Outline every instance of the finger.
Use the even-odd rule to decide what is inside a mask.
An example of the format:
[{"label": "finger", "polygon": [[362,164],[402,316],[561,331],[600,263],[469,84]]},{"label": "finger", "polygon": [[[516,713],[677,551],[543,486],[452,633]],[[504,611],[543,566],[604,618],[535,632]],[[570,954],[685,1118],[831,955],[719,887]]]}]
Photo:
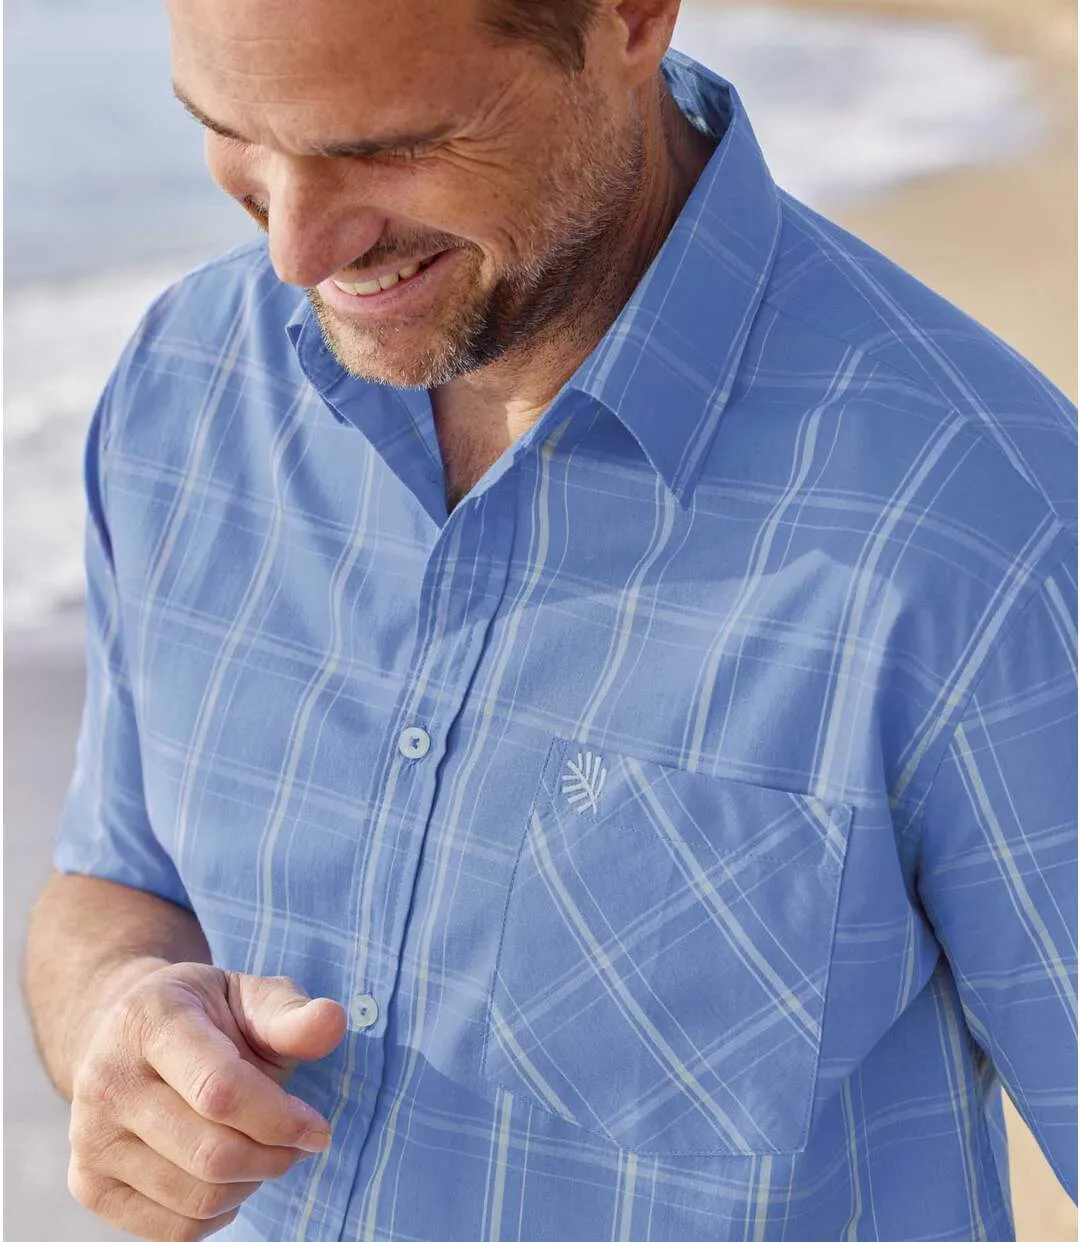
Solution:
[{"label": "finger", "polygon": [[110,1146],[95,1163],[94,1174],[128,1185],[151,1201],[183,1217],[198,1220],[210,1220],[239,1206],[262,1184],[261,1180],[214,1182],[203,1180],[190,1174],[150,1148],[134,1134],[127,1134]]},{"label": "finger", "polygon": [[197,1113],[165,1082],[149,1083],[139,1097],[131,1097],[116,1120],[151,1150],[190,1176],[208,1183],[219,1184],[262,1181],[283,1176],[305,1153],[293,1147],[261,1144],[235,1128],[208,1120]]},{"label": "finger", "polygon": [[226,993],[230,1010],[245,1040],[258,1055],[275,1065],[320,1059],[328,1054],[339,1044],[345,1033],[347,1021],[343,1006],[329,998],[313,998],[293,979],[283,976],[269,977],[226,972]]},{"label": "finger", "polygon": [[107,1177],[85,1174],[73,1163],[69,1172],[69,1188],[74,1198],[96,1215],[128,1234],[154,1242],[196,1242],[223,1229],[237,1217],[240,1208],[235,1208],[210,1220],[198,1221],[178,1214],[154,1202],[124,1183]]},{"label": "finger", "polygon": [[203,1118],[237,1129],[261,1144],[295,1146],[314,1151],[322,1150],[329,1141],[329,1124],[317,1111],[288,1093],[242,1057],[237,1046],[205,1017],[193,1012],[174,1012],[171,1022],[156,1025],[147,1034],[142,1048],[148,1064]]}]

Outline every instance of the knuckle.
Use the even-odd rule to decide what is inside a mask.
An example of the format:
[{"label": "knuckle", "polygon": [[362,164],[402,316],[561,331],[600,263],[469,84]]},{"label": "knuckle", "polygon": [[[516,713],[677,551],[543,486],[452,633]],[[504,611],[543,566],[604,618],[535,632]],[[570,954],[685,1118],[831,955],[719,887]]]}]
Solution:
[{"label": "knuckle", "polygon": [[163,989],[161,980],[151,978],[141,982],[125,999],[124,1007],[117,1017],[120,1029],[119,1039],[144,1057],[162,1051],[171,1043],[171,1026],[176,1010],[175,998]]},{"label": "knuckle", "polygon": [[80,1068],[72,1084],[73,1102],[108,1108],[113,1107],[122,1093],[125,1085],[124,1077],[116,1060],[112,1056],[90,1055]]},{"label": "knuckle", "polygon": [[81,1153],[93,1145],[98,1125],[95,1110],[87,1108],[80,1099],[74,1098],[70,1112],[68,1131],[69,1143],[73,1153]]},{"label": "knuckle", "polygon": [[107,1214],[108,1206],[113,1196],[109,1179],[91,1174],[82,1168],[73,1160],[69,1166],[68,1181],[69,1192],[81,1204],[94,1214],[103,1216]]},{"label": "knuckle", "polygon": [[204,1071],[197,1079],[194,1085],[190,1102],[192,1106],[199,1114],[212,1120],[225,1121],[233,1117],[239,1102],[239,1092],[237,1084],[219,1067],[214,1066]]},{"label": "knuckle", "polygon": [[129,1055],[142,1047],[151,1017],[148,991],[144,983],[124,994],[111,1011],[107,1025],[108,1042],[111,1047],[122,1050]]},{"label": "knuckle", "polygon": [[105,1164],[122,1138],[122,1132],[112,1126],[103,1123],[100,1116],[83,1109],[73,1109],[69,1129],[69,1141],[73,1159],[77,1159],[81,1167],[89,1172],[92,1168]]},{"label": "knuckle", "polygon": [[85,1206],[87,1206],[88,1188],[88,1178],[77,1161],[73,1158],[69,1163],[67,1181],[68,1190],[72,1197]]},{"label": "knuckle", "polygon": [[184,1207],[184,1214],[199,1221],[209,1220],[221,1214],[226,1204],[231,1197],[231,1187],[227,1185],[196,1182],[187,1197]]},{"label": "knuckle", "polygon": [[236,1143],[226,1136],[222,1136],[214,1132],[202,1136],[195,1149],[192,1159],[192,1171],[195,1177],[204,1182],[215,1184],[228,1181],[240,1172],[239,1165],[240,1161]]},{"label": "knuckle", "polygon": [[147,981],[142,980],[126,992],[118,1003],[114,1012],[114,1020],[127,1038],[138,1037],[151,1015],[152,1007],[151,1001],[152,991]]}]

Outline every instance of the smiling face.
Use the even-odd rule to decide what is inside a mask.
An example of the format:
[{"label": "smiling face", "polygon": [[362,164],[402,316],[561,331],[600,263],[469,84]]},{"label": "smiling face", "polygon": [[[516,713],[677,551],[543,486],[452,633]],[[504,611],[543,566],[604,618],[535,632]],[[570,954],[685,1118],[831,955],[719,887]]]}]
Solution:
[{"label": "smiling face", "polygon": [[494,45],[472,0],[169,0],[176,90],[208,125],[207,156],[212,176],[268,231],[271,260],[281,280],[307,288],[328,343],[347,371],[379,382],[428,388],[574,329],[588,304],[611,297],[618,248],[644,177],[644,147],[624,67],[593,54],[581,75],[569,76],[532,43]]}]

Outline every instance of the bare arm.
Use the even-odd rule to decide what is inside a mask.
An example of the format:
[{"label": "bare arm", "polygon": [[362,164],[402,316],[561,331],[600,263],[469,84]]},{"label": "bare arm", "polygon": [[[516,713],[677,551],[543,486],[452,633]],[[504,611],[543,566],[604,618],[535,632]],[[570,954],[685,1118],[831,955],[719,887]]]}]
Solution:
[{"label": "bare arm", "polygon": [[290,979],[244,975],[214,967],[198,920],[180,906],[125,885],[86,876],[53,874],[31,916],[26,959],[26,993],[41,1056],[55,1085],[71,1103],[69,1190],[81,1204],[126,1232],[148,1239],[203,1238],[226,1226],[262,1181],[281,1176],[307,1153],[324,1150],[330,1140],[329,1124],[319,1112],[282,1089],[298,1060],[321,1059],[340,1043],[345,1031],[345,1011],[330,999],[312,999]]},{"label": "bare arm", "polygon": [[212,957],[196,917],[177,905],[137,889],[91,877],[54,873],[35,905],[30,920],[26,946],[24,988],[39,1052],[53,1084],[67,1100],[71,1101],[73,1071],[99,1019],[124,991],[151,971],[174,962],[210,963]]}]

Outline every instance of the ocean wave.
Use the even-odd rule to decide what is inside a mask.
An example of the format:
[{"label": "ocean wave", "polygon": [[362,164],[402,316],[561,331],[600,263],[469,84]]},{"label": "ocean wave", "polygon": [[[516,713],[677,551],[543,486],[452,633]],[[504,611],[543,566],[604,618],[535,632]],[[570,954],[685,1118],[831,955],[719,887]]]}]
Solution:
[{"label": "ocean wave", "polygon": [[[906,179],[962,164],[1006,157],[1037,139],[1042,121],[1031,99],[1027,65],[992,53],[968,30],[760,7],[716,8],[685,3],[672,42],[736,83],[778,183],[798,197],[827,210]],[[5,626],[10,632],[39,627],[57,610],[78,602],[81,596],[83,508],[81,458],[87,421],[114,362],[146,305],[188,265],[177,260],[121,270],[64,284],[17,287],[5,298]]]},{"label": "ocean wave", "polygon": [[732,81],[741,95],[777,182],[794,196],[819,209],[833,209],[908,179],[958,166],[1009,158],[1038,140],[1044,123],[1033,97],[1032,67],[1026,61],[992,52],[975,32],[965,27],[758,6],[718,8],[698,3],[683,6],[672,42]]},{"label": "ocean wave", "polygon": [[90,276],[61,288],[51,285],[18,289],[4,297],[4,502],[5,538],[4,577],[5,629],[10,632],[37,627],[55,611],[78,603],[83,593],[82,546],[84,511],[81,471],[84,440],[89,418],[116,360],[146,307],[187,266],[181,263]]}]

